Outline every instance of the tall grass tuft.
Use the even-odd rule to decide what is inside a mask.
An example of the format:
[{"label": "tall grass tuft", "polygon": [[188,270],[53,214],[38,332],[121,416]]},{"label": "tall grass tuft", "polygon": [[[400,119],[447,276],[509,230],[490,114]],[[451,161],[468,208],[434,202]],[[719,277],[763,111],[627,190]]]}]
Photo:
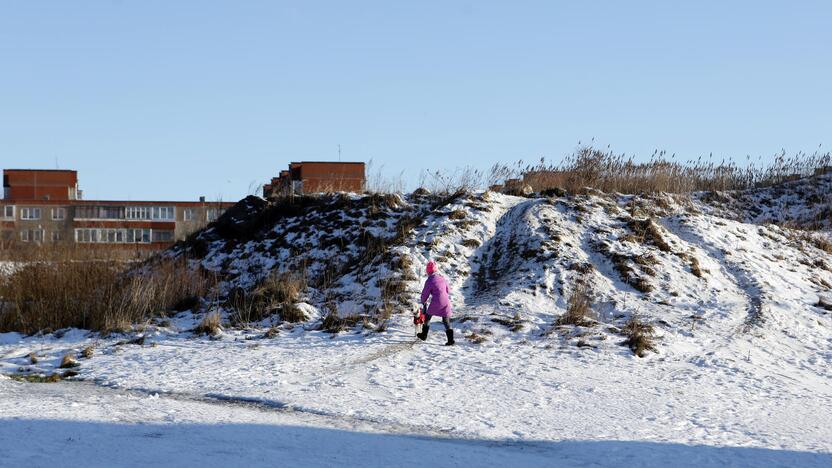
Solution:
[{"label": "tall grass tuft", "polygon": [[207,275],[189,267],[184,261],[156,260],[139,266],[97,254],[97,258],[68,250],[63,255],[47,254],[40,260],[34,260],[21,264],[9,275],[0,279],[0,332],[15,331],[29,334],[71,327],[107,332],[128,331],[132,324],[148,320],[155,315],[171,310],[178,304],[189,301],[206,293],[211,283]]},{"label": "tall grass tuft", "polygon": [[676,193],[688,193],[698,191],[713,191],[736,190],[772,185],[799,177],[809,176],[832,164],[832,153],[799,153],[788,157],[784,151],[776,155],[769,164],[750,161],[744,167],[731,160],[714,161],[709,157],[683,162],[663,151],[655,151],[647,162],[636,162],[634,158],[589,146],[582,146],[558,164],[547,163],[542,158],[539,163],[524,166],[494,165],[488,180],[494,180],[499,176],[505,179],[522,176],[522,183],[529,186],[538,193],[559,189],[579,194],[588,187],[610,193],[616,192],[630,194],[663,192]]}]

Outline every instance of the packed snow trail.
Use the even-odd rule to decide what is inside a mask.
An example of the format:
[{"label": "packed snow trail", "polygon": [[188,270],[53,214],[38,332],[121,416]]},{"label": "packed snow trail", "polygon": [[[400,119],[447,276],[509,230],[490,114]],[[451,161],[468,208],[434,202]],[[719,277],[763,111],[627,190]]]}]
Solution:
[{"label": "packed snow trail", "polygon": [[752,466],[764,468],[782,466],[823,467],[832,462],[830,454],[742,447],[698,446],[649,442],[564,440],[554,442],[449,438],[429,435],[390,432],[388,428],[358,421],[342,421],[324,416],[279,411],[254,405],[196,401],[107,389],[76,383],[42,384],[24,384],[0,377],[0,460],[3,466],[54,467],[74,466],[105,467],[182,466],[186,467],[269,466],[326,467],[331,466],[402,467],[462,467],[551,466],[574,467],[592,466],[616,468],[636,460],[639,466],[652,467],[676,466],[685,467]]}]

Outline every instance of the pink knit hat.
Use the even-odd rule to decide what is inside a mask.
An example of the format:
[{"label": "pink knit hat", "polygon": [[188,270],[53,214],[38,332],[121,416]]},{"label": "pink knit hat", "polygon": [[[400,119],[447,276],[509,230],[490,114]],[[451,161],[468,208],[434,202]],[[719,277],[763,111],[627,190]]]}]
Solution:
[{"label": "pink knit hat", "polygon": [[433,274],[436,270],[436,264],[433,260],[429,260],[426,267],[426,271],[428,275],[429,275]]}]

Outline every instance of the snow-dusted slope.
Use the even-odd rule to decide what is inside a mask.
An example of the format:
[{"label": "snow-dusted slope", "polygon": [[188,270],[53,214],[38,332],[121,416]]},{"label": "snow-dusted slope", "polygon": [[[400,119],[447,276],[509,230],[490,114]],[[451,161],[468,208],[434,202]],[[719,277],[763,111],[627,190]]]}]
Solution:
[{"label": "snow-dusted slope", "polygon": [[[435,259],[452,287],[459,330],[475,341],[558,339],[597,348],[617,348],[619,331],[634,314],[657,327],[660,352],[701,352],[749,335],[772,340],[772,345],[803,349],[807,353],[821,352],[827,346],[829,311],[816,306],[832,286],[832,257],[824,241],[826,233],[807,233],[779,227],[771,221],[792,222],[809,217],[823,225],[829,204],[820,194],[832,193],[832,176],[822,176],[754,192],[686,197],[666,195],[618,196],[589,191],[586,195],[551,198],[521,198],[487,192],[447,197],[409,196],[338,197],[304,202],[294,208],[257,206],[226,225],[254,221],[259,228],[230,233],[220,224],[173,253],[195,257],[205,268],[222,274],[222,292],[253,288],[264,278],[276,272],[303,270],[309,286],[301,299],[310,312],[307,328],[313,328],[327,313],[364,318],[362,323],[377,326],[383,322],[406,324],[409,312],[415,310],[427,259]],[[585,285],[592,300],[593,327],[557,326],[557,320],[565,312],[569,296],[580,285]],[[768,200],[768,206],[790,206],[792,210],[762,214],[719,202],[707,204],[715,199]],[[200,242],[199,255],[194,255],[193,242]],[[280,319],[278,314],[262,326]],[[765,225],[749,222],[765,219]]]}]

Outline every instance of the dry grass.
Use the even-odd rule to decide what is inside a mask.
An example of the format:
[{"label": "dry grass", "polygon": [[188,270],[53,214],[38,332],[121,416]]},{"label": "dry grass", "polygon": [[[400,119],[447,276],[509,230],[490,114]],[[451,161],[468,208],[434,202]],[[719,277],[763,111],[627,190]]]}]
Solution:
[{"label": "dry grass", "polygon": [[94,355],[94,349],[95,349],[93,345],[90,345],[86,347],[81,351],[81,356],[86,359],[91,359]]},{"label": "dry grass", "polygon": [[219,312],[210,312],[205,315],[202,320],[192,331],[198,335],[204,335],[215,336],[220,334],[222,330],[221,323],[221,316]]},{"label": "dry grass", "polygon": [[15,331],[30,334],[40,331],[73,327],[108,332],[129,330],[132,324],[145,321],[157,314],[163,314],[191,298],[205,294],[210,284],[209,277],[199,270],[189,268],[184,261],[154,260],[138,266],[113,258],[90,258],[81,250],[65,250],[60,256],[44,248],[42,259],[30,261],[0,282],[0,296],[5,302],[0,314],[0,332]]},{"label": "dry grass", "polygon": [[769,164],[749,164],[743,168],[734,162],[723,160],[717,163],[709,158],[683,162],[677,160],[675,155],[657,151],[644,163],[635,162],[635,158],[588,146],[582,146],[558,164],[548,164],[542,159],[538,164],[522,167],[520,162],[516,166],[498,165],[491,169],[491,173],[504,179],[522,176],[522,184],[531,186],[534,192],[562,194],[566,191],[578,194],[588,187],[611,193],[615,192],[631,194],[664,192],[675,193],[688,193],[696,191],[719,191],[744,189],[775,184],[792,178],[796,175],[803,176],[812,175],[816,169],[830,165],[832,154],[816,152],[812,154],[798,153],[790,157],[783,152],[775,156]]},{"label": "dry grass", "polygon": [[465,210],[459,209],[458,209],[449,213],[448,218],[452,220],[460,220],[466,218],[467,214]]},{"label": "dry grass", "polygon": [[499,316],[495,316],[490,319],[492,322],[497,323],[506,327],[513,332],[519,332],[524,328],[525,320],[522,319],[518,313],[511,318]]},{"label": "dry grass", "polygon": [[250,291],[236,289],[231,292],[226,303],[232,309],[233,313],[230,319],[233,323],[248,324],[260,321],[275,314],[279,315],[281,320],[293,323],[304,321],[308,318],[300,308],[296,305],[307,286],[307,281],[304,267],[297,272],[274,273],[269,275]]},{"label": "dry grass", "polygon": [[568,299],[566,312],[556,320],[556,325],[564,325],[587,326],[592,324],[591,316],[592,314],[592,303],[589,286],[585,283],[581,282],[576,285]]},{"label": "dry grass", "polygon": [[636,242],[649,244],[653,245],[663,252],[671,252],[672,248],[669,243],[665,240],[662,234],[661,229],[655,221],[651,218],[645,219],[630,219],[627,223],[628,228],[632,231]]},{"label": "dry grass", "polygon": [[653,326],[641,320],[638,316],[634,314],[621,330],[621,331],[627,339],[622,343],[627,346],[639,357],[644,357],[647,351],[655,351],[654,336],[654,330]]},{"label": "dry grass", "polygon": [[354,327],[359,323],[363,323],[365,319],[364,317],[357,315],[352,315],[343,317],[339,316],[338,311],[332,310],[326,315],[321,324],[320,329],[329,333],[337,333]]},{"label": "dry grass", "polygon": [[59,368],[64,369],[74,368],[79,366],[80,364],[77,362],[72,354],[67,354],[63,356]]},{"label": "dry grass", "polygon": [[481,242],[475,239],[465,239],[462,241],[462,245],[466,247],[475,249],[480,247],[481,243]]}]

